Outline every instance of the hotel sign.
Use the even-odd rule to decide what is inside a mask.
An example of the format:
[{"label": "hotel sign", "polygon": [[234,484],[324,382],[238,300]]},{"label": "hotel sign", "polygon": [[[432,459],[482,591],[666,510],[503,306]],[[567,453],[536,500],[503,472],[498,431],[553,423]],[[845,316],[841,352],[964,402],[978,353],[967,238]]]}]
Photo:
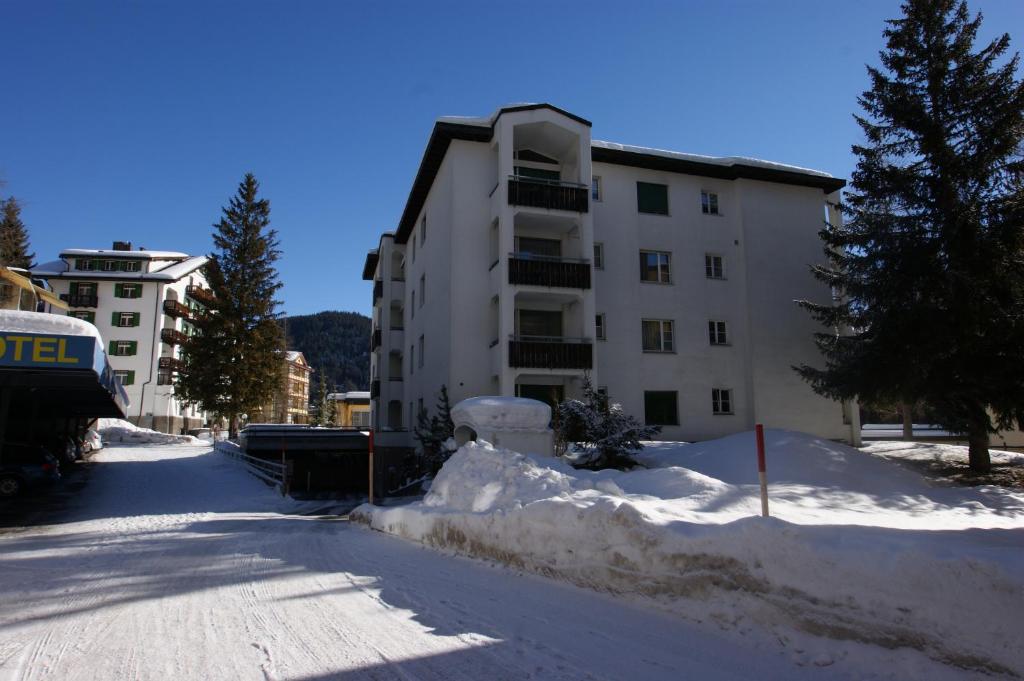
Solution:
[{"label": "hotel sign", "polygon": [[9,368],[93,369],[96,356],[97,344],[95,338],[87,336],[47,335],[43,334],[8,332],[0,332],[0,367]]}]

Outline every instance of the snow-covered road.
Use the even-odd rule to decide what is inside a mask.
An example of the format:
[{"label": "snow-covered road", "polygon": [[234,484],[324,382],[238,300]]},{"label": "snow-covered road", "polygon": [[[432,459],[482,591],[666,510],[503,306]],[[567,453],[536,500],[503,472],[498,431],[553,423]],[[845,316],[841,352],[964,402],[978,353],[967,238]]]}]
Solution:
[{"label": "snow-covered road", "polygon": [[285,514],[284,501],[233,463],[201,446],[112,447],[98,455],[90,483],[62,523],[0,535],[0,679],[380,679],[422,680],[433,679],[630,679],[836,678],[825,670],[799,665],[771,645],[761,649],[669,615],[564,584],[436,552],[341,521]]}]

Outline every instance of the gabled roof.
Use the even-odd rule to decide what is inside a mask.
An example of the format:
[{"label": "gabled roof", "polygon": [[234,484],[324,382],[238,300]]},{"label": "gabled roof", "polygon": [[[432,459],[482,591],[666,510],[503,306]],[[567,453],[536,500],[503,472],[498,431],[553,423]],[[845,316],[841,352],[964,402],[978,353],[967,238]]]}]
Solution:
[{"label": "gabled roof", "polygon": [[185,259],[170,264],[152,272],[98,271],[90,270],[86,271],[72,270],[66,260],[58,260],[40,264],[31,270],[32,276],[48,279],[105,280],[129,281],[133,280],[169,282],[178,281],[192,272],[204,266],[210,259],[206,256],[189,256],[185,255]]}]

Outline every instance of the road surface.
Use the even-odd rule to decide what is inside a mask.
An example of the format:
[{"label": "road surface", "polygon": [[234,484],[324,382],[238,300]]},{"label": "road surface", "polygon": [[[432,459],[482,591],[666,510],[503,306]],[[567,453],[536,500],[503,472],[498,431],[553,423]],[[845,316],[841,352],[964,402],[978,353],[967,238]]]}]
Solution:
[{"label": "road surface", "polygon": [[282,513],[288,503],[230,461],[202,446],[112,447],[97,455],[87,483],[63,516],[48,526],[17,529],[0,534],[0,680],[45,679],[217,679],[376,680],[629,679],[825,678],[827,671],[795,666],[777,650],[736,649],[735,640],[647,607],[469,559],[446,555],[339,520]]}]

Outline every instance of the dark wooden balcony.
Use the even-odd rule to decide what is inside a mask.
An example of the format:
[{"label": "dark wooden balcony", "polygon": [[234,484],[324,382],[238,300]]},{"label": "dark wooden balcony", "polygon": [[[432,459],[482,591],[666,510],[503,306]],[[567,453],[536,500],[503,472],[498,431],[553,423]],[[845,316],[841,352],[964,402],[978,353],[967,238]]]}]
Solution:
[{"label": "dark wooden balcony", "polygon": [[183,360],[171,357],[160,357],[158,361],[158,368],[162,370],[167,370],[177,372],[184,371],[185,366]]},{"label": "dark wooden balcony", "polygon": [[188,285],[186,288],[186,295],[202,303],[212,304],[215,299],[211,290],[197,285]]},{"label": "dark wooden balcony", "polygon": [[173,346],[173,345],[185,343],[188,339],[188,336],[184,333],[175,329],[169,328],[161,329],[161,338],[162,342]]},{"label": "dark wooden balcony", "polygon": [[589,289],[591,285],[591,268],[590,261],[520,253],[512,253],[509,257],[509,284],[582,289]]},{"label": "dark wooden balcony", "polygon": [[187,318],[189,315],[189,308],[181,302],[174,300],[165,300],[163,303],[163,312],[172,317],[178,317]]},{"label": "dark wooden balcony", "polygon": [[514,336],[509,341],[509,367],[518,368],[566,369],[593,369],[593,347],[590,339],[578,338],[528,336]]},{"label": "dark wooden balcony", "polygon": [[375,379],[371,382],[370,391],[371,399],[378,398],[380,394],[380,379]]},{"label": "dark wooden balcony", "polygon": [[63,294],[59,297],[66,302],[67,302],[69,307],[98,307],[98,294]]},{"label": "dark wooden balcony", "polygon": [[576,183],[519,176],[509,176],[508,185],[508,200],[510,205],[516,205],[579,212],[588,212],[589,204],[590,187]]},{"label": "dark wooden balcony", "polygon": [[374,350],[381,346],[382,340],[382,333],[381,329],[376,329],[372,332],[371,339],[371,350]]},{"label": "dark wooden balcony", "polygon": [[373,295],[373,301],[374,303],[382,297],[383,293],[383,280],[377,280],[374,282]]}]

